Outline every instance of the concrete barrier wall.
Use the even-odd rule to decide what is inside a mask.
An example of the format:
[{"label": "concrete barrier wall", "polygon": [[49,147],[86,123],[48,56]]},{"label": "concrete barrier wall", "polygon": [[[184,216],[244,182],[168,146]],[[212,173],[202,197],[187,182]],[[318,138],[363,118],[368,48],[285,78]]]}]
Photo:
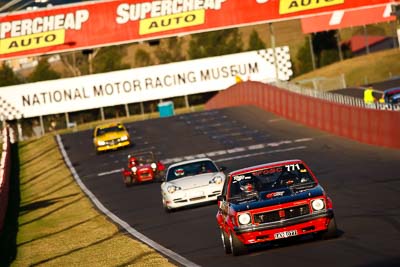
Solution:
[{"label": "concrete barrier wall", "polygon": [[205,106],[206,109],[212,109],[243,105],[254,105],[266,111],[274,113],[278,115],[305,125],[365,143],[375,145],[393,148],[400,148],[400,111],[379,110],[346,105],[332,102],[296,93],[267,84],[249,81],[236,84],[225,90],[220,92],[209,101]]},{"label": "concrete barrier wall", "polygon": [[10,167],[10,160],[11,146],[10,141],[8,137],[8,131],[6,127],[3,131],[3,145],[1,154],[0,165],[0,233],[2,232],[4,224],[6,214],[8,206],[9,192]]}]

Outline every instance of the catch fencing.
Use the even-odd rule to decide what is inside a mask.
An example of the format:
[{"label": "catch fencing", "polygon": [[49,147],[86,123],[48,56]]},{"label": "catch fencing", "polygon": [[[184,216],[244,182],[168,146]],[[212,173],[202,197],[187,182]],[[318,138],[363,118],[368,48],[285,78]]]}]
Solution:
[{"label": "catch fencing", "polygon": [[400,148],[400,116],[399,107],[378,103],[371,105],[366,105],[362,99],[304,88],[294,84],[288,83],[278,83],[274,85],[257,82],[247,81],[235,85],[225,90],[220,92],[204,105],[206,109],[212,109],[243,105],[254,105],[259,107],[264,110],[303,124],[312,127],[365,143],[375,145],[394,148]]}]

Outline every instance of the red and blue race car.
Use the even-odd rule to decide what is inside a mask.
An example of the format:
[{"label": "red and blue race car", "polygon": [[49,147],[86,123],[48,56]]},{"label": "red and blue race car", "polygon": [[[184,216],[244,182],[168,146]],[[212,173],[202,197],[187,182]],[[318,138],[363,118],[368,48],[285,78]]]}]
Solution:
[{"label": "red and blue race car", "polygon": [[288,238],[308,234],[313,234],[322,238],[331,238],[337,236],[337,228],[334,215],[332,201],[328,196],[309,167],[301,160],[290,160],[249,167],[231,172],[225,182],[222,194],[218,198],[218,209],[216,218],[220,231],[224,249],[226,254],[240,255],[248,252],[249,246],[253,244]]}]

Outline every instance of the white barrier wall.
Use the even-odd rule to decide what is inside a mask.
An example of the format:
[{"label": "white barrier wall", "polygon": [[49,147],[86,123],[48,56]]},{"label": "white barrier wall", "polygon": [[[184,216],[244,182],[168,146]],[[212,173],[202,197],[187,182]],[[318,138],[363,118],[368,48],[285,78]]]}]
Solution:
[{"label": "white barrier wall", "polygon": [[276,48],[276,65],[275,67],[273,49],[260,50],[202,59],[152,66],[78,77],[4,87],[0,91],[0,118],[8,120],[77,111],[116,105],[141,102],[220,90],[227,88],[235,83],[235,77],[239,76],[244,80],[271,82],[277,79],[287,81],[292,75],[289,48],[285,46]]}]

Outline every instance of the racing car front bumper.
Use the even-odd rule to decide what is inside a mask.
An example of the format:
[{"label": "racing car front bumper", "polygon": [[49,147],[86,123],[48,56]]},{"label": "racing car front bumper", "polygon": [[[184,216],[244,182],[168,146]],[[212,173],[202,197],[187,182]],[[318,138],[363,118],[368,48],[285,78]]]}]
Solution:
[{"label": "racing car front bumper", "polygon": [[334,216],[332,208],[328,210],[295,218],[269,223],[261,224],[257,225],[253,225],[234,227],[234,231],[239,239],[245,244],[251,244],[261,242],[269,241],[277,239],[275,234],[284,233],[296,233],[293,235],[300,235],[307,234],[315,232],[319,232],[327,230],[329,222]]},{"label": "racing car front bumper", "polygon": [[108,144],[101,146],[97,146],[96,148],[98,152],[111,150],[115,150],[124,147],[128,146],[132,143],[128,140],[126,141],[120,142],[113,144]]}]

